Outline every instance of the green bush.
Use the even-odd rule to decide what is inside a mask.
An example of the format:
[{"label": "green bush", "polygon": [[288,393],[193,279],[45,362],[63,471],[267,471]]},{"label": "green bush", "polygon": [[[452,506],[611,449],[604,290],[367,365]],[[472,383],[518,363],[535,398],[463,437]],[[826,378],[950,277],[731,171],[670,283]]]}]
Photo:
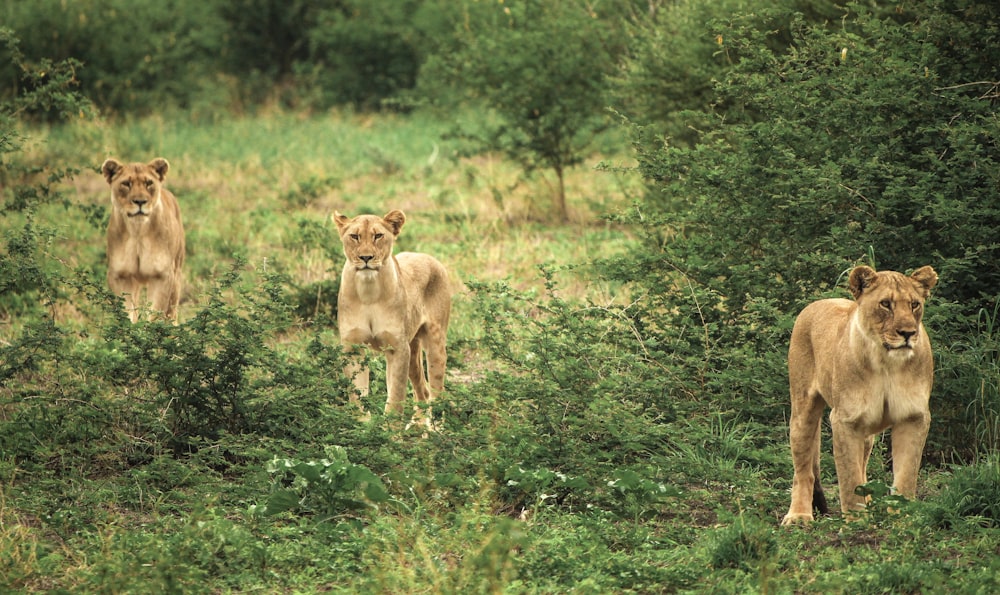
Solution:
[{"label": "green bush", "polygon": [[[637,122],[654,129],[673,146],[692,146],[706,127],[711,127],[715,115],[724,113],[726,118],[741,118],[740,106],[726,101],[715,92],[715,85],[740,58],[740,54],[728,43],[725,35],[712,23],[742,13],[749,21],[759,18],[760,13],[748,14],[740,1],[686,0],[651,7],[647,13],[634,12],[628,20],[629,48],[621,71],[615,78],[615,108]],[[844,11],[836,2],[825,0],[772,0],[759,8],[781,8],[803,14],[804,20],[817,26],[840,27]],[[766,40],[767,46],[779,53],[787,51],[792,42],[790,18],[765,23],[772,33]]]},{"label": "green bush", "polygon": [[[240,436],[252,435],[268,444],[300,443],[355,424],[353,406],[347,407],[350,382],[343,374],[339,343],[320,327],[295,350],[279,349],[274,338],[293,324],[283,278],[274,275],[251,287],[240,283],[239,264],[214,287],[204,308],[178,326],[159,321],[130,324],[119,301],[100,282],[80,273],[71,282],[60,274],[52,279],[68,295],[76,295],[79,310],[103,322],[94,334],[57,325],[49,317],[27,325],[6,345],[0,346],[0,388],[4,391],[1,448],[22,466],[71,467],[99,451],[102,464],[115,469],[140,464],[164,450],[177,456],[198,453],[205,445],[223,446],[222,466],[247,455],[256,458],[259,447],[249,449]],[[47,436],[43,449],[33,437]],[[121,441],[101,440],[110,433]]]},{"label": "green bush", "polygon": [[[47,57],[31,60],[25,56],[21,41],[15,32],[5,27],[0,27],[0,200],[0,215],[29,211],[47,203],[61,204],[68,207],[70,203],[59,190],[59,183],[80,170],[71,167],[63,169],[25,165],[18,154],[24,149],[25,139],[20,127],[21,122],[37,116],[52,120],[92,116],[92,104],[80,95],[76,74],[81,64],[75,59],[54,60]],[[15,252],[25,249],[39,236],[47,234],[45,226],[35,227],[29,217],[21,240],[7,240],[21,243],[21,248],[7,247]],[[28,275],[29,280],[36,275]]]},{"label": "green bush", "polygon": [[[271,337],[293,325],[284,277],[267,274],[260,285],[250,287],[239,284],[243,263],[238,261],[211,291],[206,304],[190,319],[176,326],[157,321],[130,325],[114,298],[105,299],[110,321],[103,330],[104,346],[86,354],[86,368],[97,372],[138,399],[148,399],[167,412],[166,439],[177,453],[196,450],[202,441],[215,441],[225,434],[253,433],[285,439],[317,434],[323,423],[330,423],[336,405],[345,405],[349,381],[337,372],[342,368],[339,345],[330,345],[318,334],[307,344],[306,353],[298,357],[275,347]],[[234,290],[239,298],[235,304],[225,294]],[[102,287],[89,288],[97,294],[107,296]]]},{"label": "green bush", "polygon": [[423,3],[415,0],[403,2],[396,0],[367,1],[347,0],[338,8],[319,11],[317,24],[308,34],[310,61],[298,67],[310,73],[310,80],[322,91],[321,105],[352,105],[364,109],[380,108],[383,100],[393,97],[414,86],[422,57],[418,47],[419,33],[411,23],[416,12]]},{"label": "green bush", "polygon": [[[819,297],[846,295],[837,287],[844,272],[859,262],[905,271],[931,263],[942,277],[929,312],[944,300],[949,318],[927,318],[940,355],[946,364],[980,309],[992,310],[1000,283],[1000,260],[994,232],[1000,225],[996,180],[1000,177],[994,89],[979,82],[996,80],[990,57],[1000,59],[997,7],[982,2],[949,11],[929,0],[887,17],[854,4],[842,29],[810,24],[799,15],[765,11],[717,25],[724,50],[739,58],[716,87],[716,103],[740,111],[739,117],[722,117],[707,110],[690,115],[706,123],[690,147],[658,143],[653,128],[635,126],[640,171],[654,189],[625,219],[636,222],[648,238],[642,254],[613,263],[610,275],[665,294],[662,312],[644,324],[665,329],[693,305],[686,295],[702,296],[693,321],[703,329],[708,383],[723,391],[732,379],[756,378],[747,389],[762,397],[755,406],[776,414],[787,403],[781,363],[792,318],[806,302]],[[948,386],[945,378],[935,389],[935,410],[952,411],[967,404],[970,396]],[[771,37],[780,30],[790,31],[791,46],[776,50]],[[738,357],[716,359],[715,344]],[[961,450],[964,445],[952,442],[943,448]]]},{"label": "green bush", "polygon": [[219,3],[219,13],[227,25],[229,43],[224,48],[223,64],[227,72],[239,76],[253,103],[268,100],[276,88],[279,100],[288,105],[324,108],[334,105],[349,105],[362,109],[380,109],[389,99],[414,86],[418,71],[429,49],[440,35],[441,7],[435,2],[424,0],[392,1],[330,0],[323,2],[256,0],[237,4]]},{"label": "green bush", "polygon": [[[768,35],[753,21],[735,21],[720,32],[741,58],[717,88],[720,98],[759,118],[715,125],[704,131],[695,149],[671,148],[640,150],[641,172],[662,189],[664,221],[674,235],[663,250],[700,282],[719,289],[732,313],[740,312],[750,295],[775,299],[783,312],[801,305],[802,299],[830,287],[844,269],[866,257],[872,245],[880,265],[903,270],[930,263],[941,273],[940,297],[968,303],[975,312],[982,294],[994,292],[1000,278],[992,235],[1000,215],[991,197],[999,164],[993,153],[999,139],[986,124],[995,112],[991,103],[966,82],[989,79],[989,71],[972,72],[985,54],[1000,56],[1000,44],[942,43],[941,37],[993,39],[986,6],[974,9],[985,14],[950,14],[921,4],[900,24],[863,11],[851,17],[858,33],[834,32],[796,20],[793,24],[795,51],[780,53],[768,48]],[[961,218],[962,234],[952,234]],[[947,57],[938,47],[950,47]]]},{"label": "green bush", "polygon": [[268,560],[267,544],[245,527],[223,516],[219,511],[207,510],[195,514],[163,536],[123,527],[109,534],[104,545],[104,555],[86,568],[70,575],[72,591],[103,593],[120,592],[203,593],[211,591],[206,586],[208,581],[220,580],[236,590],[246,583],[264,579]]},{"label": "green bush", "polygon": [[[174,107],[189,108],[204,101],[218,106],[217,96],[226,94],[213,79],[215,61],[220,52],[224,31],[221,20],[214,15],[214,3],[197,0],[182,0],[144,5],[141,10],[127,0],[41,0],[32,3],[7,2],[0,6],[0,20],[20,37],[26,61],[34,71],[44,66],[43,58],[77,61],[72,74],[80,85],[80,91],[105,110],[147,113]],[[0,97],[17,87],[16,72],[0,71]]]},{"label": "green bush", "polygon": [[272,477],[272,490],[263,506],[255,506],[250,510],[255,514],[270,516],[294,510],[313,515],[317,524],[337,520],[357,521],[356,517],[377,508],[389,500],[389,495],[381,480],[365,466],[352,463],[348,458],[346,448],[333,446],[325,449],[327,457],[321,460],[300,461],[275,457],[268,465],[267,471]]},{"label": "green bush", "polygon": [[[949,591],[946,573],[935,561],[923,561],[918,564],[899,561],[877,562],[857,566],[851,576],[832,589],[846,589],[853,593],[866,594],[931,592],[940,590]],[[967,586],[963,580],[963,587]]]},{"label": "green bush", "polygon": [[218,13],[228,27],[228,42],[225,49],[224,63],[231,72],[240,75],[262,75],[272,83],[281,83],[293,74],[295,63],[309,59],[308,35],[317,25],[319,12],[324,4],[337,4],[338,2],[319,3],[307,0],[251,0],[238,3],[218,2]]},{"label": "green bush", "polygon": [[[627,309],[572,304],[558,297],[552,277],[548,279],[550,293],[542,300],[533,300],[504,286],[478,286],[485,345],[505,368],[489,375],[480,390],[504,402],[508,420],[494,432],[501,451],[490,474],[500,479],[512,462],[532,470],[542,468],[603,486],[619,468],[646,461],[647,453],[658,451],[666,438],[667,424],[677,416],[671,397],[675,387],[663,378],[657,363],[635,354],[642,353],[641,339],[631,328]],[[525,432],[533,439],[524,440]]]}]

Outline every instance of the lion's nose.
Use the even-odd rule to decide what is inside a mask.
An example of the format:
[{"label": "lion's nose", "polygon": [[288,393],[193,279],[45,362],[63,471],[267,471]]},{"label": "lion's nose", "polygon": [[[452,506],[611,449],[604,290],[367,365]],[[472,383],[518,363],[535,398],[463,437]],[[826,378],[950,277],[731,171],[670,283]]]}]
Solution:
[{"label": "lion's nose", "polygon": [[909,342],[912,337],[916,335],[916,331],[910,330],[898,330],[897,332],[905,341]]},{"label": "lion's nose", "polygon": [[145,199],[133,199],[132,202],[136,205],[141,207],[141,206],[145,205],[148,201]]},{"label": "lion's nose", "polygon": [[373,259],[373,255],[363,255],[358,257],[366,264],[368,263]]}]

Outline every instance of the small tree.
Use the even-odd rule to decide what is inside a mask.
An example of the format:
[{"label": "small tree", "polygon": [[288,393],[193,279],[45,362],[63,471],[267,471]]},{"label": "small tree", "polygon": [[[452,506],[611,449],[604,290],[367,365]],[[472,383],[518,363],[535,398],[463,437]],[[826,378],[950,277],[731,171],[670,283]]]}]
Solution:
[{"label": "small tree", "polygon": [[462,136],[472,139],[480,149],[500,151],[516,161],[529,173],[538,168],[550,169],[556,175],[557,185],[554,201],[560,218],[567,219],[565,176],[567,169],[582,162],[595,136],[607,126],[607,79],[620,52],[615,29],[584,3],[573,0],[529,0],[522,2],[468,4],[463,14],[455,14],[457,25],[455,47],[445,47],[430,59],[420,82],[425,93],[437,93],[441,87],[455,86],[468,98],[480,101],[496,113],[497,123],[483,131],[462,130]]}]

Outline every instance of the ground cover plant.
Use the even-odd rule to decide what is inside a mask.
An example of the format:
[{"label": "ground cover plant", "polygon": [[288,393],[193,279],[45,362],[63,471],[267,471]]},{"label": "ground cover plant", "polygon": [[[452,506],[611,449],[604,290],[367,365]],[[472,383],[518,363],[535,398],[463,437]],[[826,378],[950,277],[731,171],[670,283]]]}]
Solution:
[{"label": "ground cover plant", "polygon": [[[396,158],[406,163],[382,185],[379,203],[359,190],[369,176],[383,175],[383,163],[366,155],[322,173],[339,181],[315,182],[327,157],[290,154],[300,173],[286,174],[282,156],[268,170],[242,140],[210,163],[179,153],[172,188],[184,202],[193,250],[179,327],[154,322],[130,325],[102,284],[101,228],[86,219],[84,206],[102,203],[107,187],[96,170],[78,173],[67,187],[72,205],[51,204],[28,215],[7,214],[7,235],[35,248],[27,254],[5,253],[7,259],[42,263],[50,288],[25,287],[4,299],[2,549],[7,587],[20,590],[125,591],[149,587],[167,591],[267,590],[420,591],[619,591],[793,589],[812,584],[821,590],[920,590],[959,582],[989,589],[995,574],[995,460],[984,461],[974,473],[933,468],[922,477],[926,502],[909,504],[900,515],[877,511],[857,524],[831,518],[794,532],[777,531],[789,480],[782,393],[748,411],[764,382],[779,392],[782,379],[747,378],[724,387],[711,371],[748,353],[705,344],[705,323],[689,311],[682,332],[649,326],[665,299],[595,278],[589,255],[627,250],[635,241],[627,229],[597,221],[548,228],[517,214],[522,196],[509,199],[502,214],[485,180],[468,175],[461,160],[428,173],[424,148]],[[355,421],[330,315],[340,257],[327,210],[342,202],[375,211],[388,200],[410,210],[413,225],[399,241],[443,256],[466,287],[456,302],[449,395],[439,406],[442,430],[423,439],[380,415],[368,426]],[[306,120],[276,114],[263,119],[227,123],[213,131],[172,127],[163,144],[211,153],[211,139],[258,129],[336,127],[342,139],[357,127],[372,144],[425,134],[425,123],[408,119],[379,127],[347,115]],[[111,144],[136,142],[159,122],[134,121],[128,133],[90,123],[30,130],[33,155],[56,156],[87,135],[100,134]],[[610,201],[627,201],[616,189],[629,183],[581,170]],[[882,445],[876,451],[875,479],[890,482]],[[885,568],[885,555],[904,556],[911,571]],[[516,166],[497,161],[496,174],[516,176]],[[709,297],[681,288],[693,305]],[[773,359],[782,358],[776,335]]]},{"label": "ground cover plant", "polygon": [[[543,593],[672,592],[989,593],[1000,589],[998,328],[995,284],[996,170],[995,88],[961,84],[1000,78],[980,56],[995,54],[997,14],[993,4],[970,2],[949,9],[930,1],[909,10],[839,12],[842,27],[769,11],[708,22],[689,11],[685,21],[704,28],[694,54],[718,47],[714,85],[698,81],[700,112],[623,103],[623,125],[603,131],[565,174],[568,217],[552,218],[549,186],[504,153],[470,153],[448,134],[498,117],[477,103],[442,113],[290,110],[279,101],[232,114],[185,109],[140,115],[94,111],[73,85],[73,61],[20,69],[33,80],[0,109],[0,590],[15,592],[350,592]],[[902,269],[932,263],[943,276],[924,317],[938,354],[932,428],[914,502],[892,494],[889,436],[878,437],[869,471],[871,506],[857,521],[833,513],[805,527],[780,529],[792,473],[787,441],[786,345],[795,310],[814,297],[845,296],[840,272],[857,262]],[[449,334],[448,394],[435,405],[437,432],[404,429],[406,419],[382,416],[383,363],[373,355],[372,422],[358,423],[334,326],[341,248],[329,215],[334,211],[382,214],[395,207],[408,214],[398,248],[432,253],[450,268],[457,291]],[[131,324],[104,282],[103,234],[109,189],[97,168],[106,157],[171,160],[169,186],[181,202],[188,239],[186,282],[177,326],[156,321]],[[629,4],[631,46],[620,75],[663,67],[652,48],[672,22],[634,19],[659,3]],[[307,14],[336,24],[321,41],[328,50],[353,12]],[[827,431],[821,474],[829,494],[835,478]],[[400,14],[426,17],[427,3],[399,3]],[[397,31],[404,19],[391,12],[378,31]],[[658,131],[683,129],[694,124],[676,146]],[[826,127],[815,127],[808,105],[822,106]],[[948,234],[964,216],[968,234]]]}]

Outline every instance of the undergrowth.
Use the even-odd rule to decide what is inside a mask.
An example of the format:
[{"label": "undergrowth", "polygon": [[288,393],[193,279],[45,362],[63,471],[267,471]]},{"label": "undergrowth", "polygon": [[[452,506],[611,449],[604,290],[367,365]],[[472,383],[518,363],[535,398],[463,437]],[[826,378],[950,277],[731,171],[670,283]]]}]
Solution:
[{"label": "undergrowth", "polygon": [[[941,417],[966,420],[976,442],[931,459],[922,472],[920,501],[902,503],[880,493],[892,467],[882,444],[872,457],[871,513],[855,523],[833,514],[803,528],[779,529],[791,475],[787,444],[787,392],[783,352],[792,317],[767,296],[745,296],[738,312],[729,311],[730,299],[658,251],[620,255],[632,240],[618,222],[553,228],[525,219],[494,217],[494,205],[452,195],[489,187],[481,178],[423,195],[402,194],[414,182],[445,186],[451,174],[413,170],[402,157],[402,171],[363,201],[355,175],[317,174],[311,169],[279,174],[295,181],[285,189],[251,165],[236,179],[245,200],[219,206],[211,189],[224,184],[190,161],[194,179],[176,181],[192,236],[188,287],[177,326],[155,320],[129,325],[119,300],[104,287],[99,231],[74,205],[41,204],[4,218],[0,268],[0,564],[1,590],[71,592],[226,592],[230,591],[453,592],[866,592],[934,591],[959,585],[984,592],[997,588],[996,336],[993,310],[971,321],[965,343],[935,335],[941,383],[971,395],[966,408]],[[347,201],[359,212],[406,200],[417,211],[400,240],[404,248],[439,253],[456,273],[446,394],[434,405],[439,431],[424,436],[381,414],[384,366],[374,357],[373,422],[358,423],[334,325],[339,247],[322,212]],[[233,230],[259,233],[238,247],[227,236]],[[103,180],[75,180],[83,188],[104,194]],[[825,456],[821,478],[834,483],[832,457]],[[453,205],[463,201],[483,208],[472,214]],[[944,316],[955,311],[946,303],[931,303]]]}]

